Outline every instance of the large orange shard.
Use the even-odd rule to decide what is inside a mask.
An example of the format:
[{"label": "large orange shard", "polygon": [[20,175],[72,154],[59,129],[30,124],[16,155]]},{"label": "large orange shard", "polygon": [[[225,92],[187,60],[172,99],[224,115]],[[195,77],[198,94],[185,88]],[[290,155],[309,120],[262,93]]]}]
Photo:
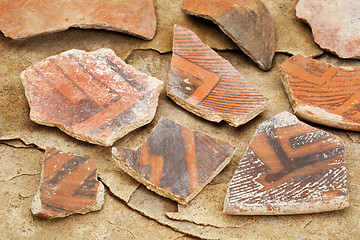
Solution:
[{"label": "large orange shard", "polygon": [[247,122],[262,112],[265,108],[268,101],[263,95],[253,88],[233,66],[200,40],[196,34],[189,30],[179,26],[174,26],[174,38],[173,53],[167,89],[167,95],[171,98],[178,104],[187,110],[208,120],[218,122],[224,120],[233,126],[238,126]]},{"label": "large orange shard", "polygon": [[297,55],[292,57],[282,64],[281,63],[280,69],[282,73],[282,80],[295,113],[299,117],[317,123],[337,128],[345,129],[349,130],[360,131],[360,68],[342,68],[330,65],[320,61]]},{"label": "large orange shard", "polygon": [[153,38],[156,30],[156,18],[153,0],[143,0],[139,1],[131,0],[104,1],[96,0],[84,0],[80,1],[68,0],[60,0],[56,1],[48,0],[34,0],[30,1],[26,0],[5,0],[0,2],[0,30],[7,36],[14,39],[18,39],[25,38],[40,34],[61,31],[72,27],[104,29],[115,31],[123,32],[149,40]]}]

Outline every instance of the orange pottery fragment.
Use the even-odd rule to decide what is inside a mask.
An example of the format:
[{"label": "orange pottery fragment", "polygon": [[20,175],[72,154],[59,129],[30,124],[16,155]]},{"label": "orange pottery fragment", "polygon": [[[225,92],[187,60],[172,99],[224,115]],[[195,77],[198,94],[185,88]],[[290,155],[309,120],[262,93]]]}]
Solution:
[{"label": "orange pottery fragment", "polygon": [[112,145],[115,141],[131,131],[150,122],[154,117],[160,92],[164,84],[159,80],[138,71],[118,58],[111,49],[101,49],[90,53],[78,50],[71,50],[46,59],[26,69],[21,75],[27,99],[31,108],[30,115],[31,120],[44,125],[57,127],[68,134],[80,140],[106,146]]},{"label": "orange pottery fragment", "polygon": [[346,148],[340,137],[310,126],[300,121],[293,115],[285,111],[276,115],[269,120],[262,123],[256,131],[230,183],[224,205],[224,213],[239,215],[266,215],[289,214],[300,214],[339,210],[349,206],[349,201],[344,153]]},{"label": "orange pottery fragment", "polygon": [[30,1],[26,0],[4,0],[0,2],[0,30],[8,37],[15,39],[25,38],[44,33],[56,32],[65,30],[71,27],[90,28],[103,29],[127,33],[136,36],[149,40],[153,38],[156,30],[156,18],[153,0],[123,0],[111,1],[89,0],[76,1],[72,0],[34,0]]},{"label": "orange pottery fragment", "polygon": [[236,149],[227,143],[220,141],[196,131],[184,127],[168,119],[161,119],[156,127],[141,146],[134,150],[118,148],[114,147],[112,152],[114,161],[128,174],[151,190],[162,196],[172,199],[182,204],[185,204],[197,195],[230,161]]},{"label": "orange pottery fragment", "polygon": [[275,52],[275,30],[272,18],[268,10],[260,0],[213,0],[209,1],[205,0],[183,0],[183,4],[182,9],[185,13],[209,19],[219,26],[221,30],[233,40],[240,48],[246,54],[264,70],[269,70],[272,64],[272,60]]},{"label": "orange pottery fragment", "polygon": [[189,30],[180,26],[174,26],[174,33],[173,53],[167,88],[167,95],[171,98],[178,104],[187,110],[210,121],[218,122],[224,120],[233,126],[238,126],[247,122],[254,118],[264,110],[268,102],[267,98],[253,88],[233,66],[200,40],[196,34]]},{"label": "orange pottery fragment", "polygon": [[299,0],[296,6],[296,16],[308,23],[312,29],[315,42],[320,45],[321,48],[328,50],[336,54],[342,58],[360,58],[360,1],[356,0],[323,0],[319,1],[307,0]]},{"label": "orange pottery fragment", "polygon": [[349,130],[360,131],[360,68],[344,68],[336,67],[314,59],[304,57],[300,55],[295,55],[279,66],[282,73],[282,80],[295,113],[299,117],[317,123],[337,128],[345,129]]},{"label": "orange pottery fragment", "polygon": [[80,156],[76,156],[63,153],[52,147],[47,147],[45,153],[39,188],[31,204],[31,211],[36,216],[46,218],[55,218],[64,217],[72,214],[79,213],[84,214],[88,212],[100,210],[104,204],[104,197],[105,193],[103,184],[97,180],[97,168],[94,163],[90,160]]}]

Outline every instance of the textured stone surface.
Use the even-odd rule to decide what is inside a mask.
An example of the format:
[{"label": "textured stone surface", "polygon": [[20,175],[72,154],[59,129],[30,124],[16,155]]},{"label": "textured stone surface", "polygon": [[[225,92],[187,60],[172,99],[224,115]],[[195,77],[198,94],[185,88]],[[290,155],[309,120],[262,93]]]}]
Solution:
[{"label": "textured stone surface", "polygon": [[263,95],[253,88],[235,68],[226,60],[221,57],[207,45],[203,44],[196,34],[189,30],[180,26],[175,25],[174,30],[174,36],[173,53],[167,89],[167,95],[171,98],[178,104],[193,113],[211,121],[219,122],[223,120],[236,127],[247,122],[255,117],[264,110],[268,101]]},{"label": "textured stone surface", "polygon": [[340,137],[313,127],[301,122],[293,115],[284,111],[261,124],[256,131],[230,183],[224,205],[224,212],[229,214],[242,215],[265,215],[288,214],[299,214],[338,210],[349,207],[349,202],[345,163],[345,146]]},{"label": "textured stone surface", "polygon": [[359,93],[360,75],[360,68],[356,68],[348,67],[344,68],[338,67],[313,59],[304,57],[300,55],[296,55],[285,62],[279,67],[282,72],[282,80],[293,108],[296,115],[307,120],[317,123],[333,127],[351,130],[360,131],[360,97]]},{"label": "textured stone surface", "polygon": [[156,30],[156,18],[153,0],[129,1],[124,0],[112,1],[102,1],[98,0],[94,1],[86,0],[81,2],[70,0],[50,1],[52,0],[36,0],[31,2],[24,0],[13,1],[9,0],[0,1],[0,29],[6,36],[17,39],[29,37],[40,34],[65,30],[70,27],[91,28],[104,29],[128,33],[149,40],[153,38]]},{"label": "textured stone surface", "polygon": [[344,0],[325,0],[321,1],[301,0],[296,4],[296,16],[308,23],[312,29],[315,41],[322,48],[330,51],[342,58],[360,58],[360,1]]},{"label": "textured stone surface", "polygon": [[113,148],[113,159],[121,168],[135,179],[143,184],[149,189],[165,197],[170,198],[182,204],[185,204],[197,195],[207,183],[211,181],[229,162],[236,149],[228,144],[182,126],[168,119],[161,119],[156,127],[143,144],[134,150],[119,148]]},{"label": "textured stone surface", "polygon": [[26,69],[21,75],[26,95],[31,109],[30,118],[37,123],[57,127],[75,138],[92,143],[108,146],[112,145],[115,141],[131,131],[151,121],[155,114],[159,95],[163,85],[161,81],[138,71],[125,63],[109,49],[101,49],[90,53],[78,50],[71,50],[44,60]]},{"label": "textured stone surface", "polygon": [[275,52],[275,32],[272,18],[268,10],[260,0],[217,0],[209,1],[203,0],[199,1],[183,0],[183,4],[182,9],[185,13],[206,18],[219,25],[222,31],[230,37],[246,54],[264,70],[269,70],[272,64],[272,60]]},{"label": "textured stone surface", "polygon": [[84,157],[63,153],[52,147],[47,147],[43,161],[43,166],[39,188],[33,199],[31,206],[31,210],[34,215],[45,218],[53,218],[64,217],[72,214],[79,213],[84,214],[93,211],[98,211],[104,206],[104,187],[102,183],[97,180],[97,167],[91,160]]}]

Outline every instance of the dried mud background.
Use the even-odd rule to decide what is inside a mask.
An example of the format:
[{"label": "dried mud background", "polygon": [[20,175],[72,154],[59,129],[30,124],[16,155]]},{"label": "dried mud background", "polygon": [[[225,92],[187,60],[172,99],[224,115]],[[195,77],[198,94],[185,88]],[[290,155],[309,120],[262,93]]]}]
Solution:
[{"label": "dried mud background", "polygon": [[[20,239],[24,238],[41,239],[192,239],[193,237],[207,239],[290,239],[354,239],[360,235],[360,213],[359,208],[360,192],[360,133],[338,130],[310,124],[338,135],[346,142],[346,162],[350,195],[350,209],[333,212],[316,214],[283,216],[227,216],[221,212],[227,186],[257,126],[274,115],[284,110],[292,112],[289,102],[281,82],[278,66],[294,54],[300,53],[306,56],[314,57],[338,66],[360,66],[360,61],[342,60],[329,53],[324,53],[313,41],[310,28],[295,17],[295,0],[262,0],[270,11],[276,26],[277,52],[274,59],[272,70],[265,72],[261,70],[244,54],[211,22],[198,18],[187,16],[180,11],[181,0],[155,0],[155,4],[158,22],[155,38],[151,41],[145,41],[119,33],[99,30],[89,30],[71,29],[63,32],[40,36],[21,41],[15,41],[0,35],[0,216],[2,220],[0,224],[0,238]],[[173,28],[175,23],[188,28],[198,34],[201,39],[234,65],[254,87],[270,99],[270,104],[266,111],[245,125],[235,128],[223,123],[211,123],[188,112],[174,103],[162,92],[155,118],[151,123],[129,134],[115,143],[114,146],[136,148],[149,134],[161,117],[167,117],[187,127],[195,129],[236,146],[237,152],[229,165],[195,198],[187,206],[178,206],[175,202],[158,196],[137,183],[114,165],[110,158],[110,149],[75,140],[57,129],[43,126],[31,122],[29,118],[29,109],[19,75],[24,69],[45,58],[73,48],[91,51],[104,47],[113,49],[117,55],[136,68],[161,80],[166,82],[170,65]],[[41,167],[45,146],[54,146],[62,151],[89,157],[97,164],[100,177],[107,187],[104,207],[101,211],[54,220],[43,220],[32,217],[30,210],[30,204],[39,184]]]}]

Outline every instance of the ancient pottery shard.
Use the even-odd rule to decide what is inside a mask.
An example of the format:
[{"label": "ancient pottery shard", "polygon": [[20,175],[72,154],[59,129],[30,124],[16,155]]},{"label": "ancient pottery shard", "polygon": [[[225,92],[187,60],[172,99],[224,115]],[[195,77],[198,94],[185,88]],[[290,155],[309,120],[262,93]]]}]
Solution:
[{"label": "ancient pottery shard", "polygon": [[290,100],[295,113],[297,116],[313,122],[333,127],[350,130],[360,131],[360,68],[344,68],[336,67],[314,59],[304,57],[300,55],[296,55],[284,62],[280,67],[282,74],[282,80]]},{"label": "ancient pottery shard", "polygon": [[45,218],[57,218],[66,216],[77,213],[84,214],[88,212],[100,210],[104,203],[104,187],[102,183],[97,180],[97,168],[94,163],[90,160],[80,156],[76,156],[63,153],[52,147],[47,147],[45,153],[39,188],[31,204],[31,210],[34,215]]},{"label": "ancient pottery shard", "polygon": [[143,144],[134,150],[118,148],[113,147],[113,159],[122,169],[135,179],[143,184],[149,189],[164,197],[170,198],[182,204],[185,204],[197,195],[207,183],[211,181],[229,162],[236,149],[227,143],[220,141],[195,131],[188,129],[168,119],[161,119],[156,127]]},{"label": "ancient pottery shard", "polygon": [[175,101],[175,102],[189,111],[210,121],[221,122],[219,121],[224,120],[233,126],[238,126],[247,122],[256,116],[264,110],[268,101],[267,98],[254,89],[233,66],[200,40],[197,35],[185,28],[178,26],[174,26],[174,36],[173,53],[167,88],[167,95]]},{"label": "ancient pottery shard", "polygon": [[156,30],[156,18],[153,0],[144,0],[138,1],[132,0],[102,1],[82,0],[84,1],[64,0],[57,1],[47,0],[36,0],[32,1],[22,0],[12,1],[14,0],[4,0],[0,2],[0,30],[7,36],[14,39],[26,38],[43,33],[55,32],[65,30],[71,27],[105,29],[115,31],[123,32],[149,40],[153,38]]},{"label": "ancient pottery shard", "polygon": [[183,0],[182,10],[188,14],[202,17],[210,20],[219,26],[221,30],[231,38],[252,60],[258,64],[261,69],[265,70],[269,70],[272,64],[272,60],[275,52],[275,31],[272,18],[268,10],[260,0],[214,0],[210,1],[202,0],[197,1],[189,0]]},{"label": "ancient pottery shard", "polygon": [[101,49],[100,50],[88,53],[80,50],[71,50],[44,60],[26,69],[21,75],[26,95],[31,109],[30,118],[37,123],[52,126],[56,126],[73,137],[88,142],[106,146],[112,145],[115,141],[134,129],[146,124],[152,120],[156,110],[159,94],[163,86],[161,81],[138,71],[118,58],[111,49]]},{"label": "ancient pottery shard", "polygon": [[303,214],[343,209],[349,206],[348,192],[344,154],[345,148],[343,142],[340,137],[310,126],[300,121],[293,115],[284,111],[261,124],[256,131],[253,138],[237,169],[230,183],[225,201],[224,212],[229,214],[248,215]]},{"label": "ancient pottery shard", "polygon": [[296,16],[308,23],[312,29],[315,42],[319,44],[321,48],[328,50],[336,54],[342,58],[360,58],[360,1],[346,0],[324,0],[320,1],[300,0],[296,7]]}]

